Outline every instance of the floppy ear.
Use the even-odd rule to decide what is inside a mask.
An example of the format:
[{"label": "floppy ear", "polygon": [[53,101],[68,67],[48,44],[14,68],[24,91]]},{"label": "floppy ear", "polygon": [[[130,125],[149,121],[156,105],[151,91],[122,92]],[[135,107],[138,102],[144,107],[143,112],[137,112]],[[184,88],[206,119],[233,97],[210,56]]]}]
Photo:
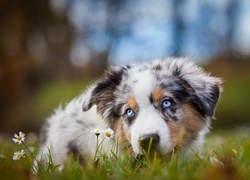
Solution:
[{"label": "floppy ear", "polygon": [[103,114],[106,109],[112,107],[112,104],[114,104],[115,98],[114,92],[121,82],[124,74],[126,70],[126,68],[122,67],[114,67],[112,68],[111,68],[105,72],[103,78],[98,82],[87,90],[85,97],[83,100],[83,104],[82,107],[83,111],[88,111],[93,105],[97,105],[97,111]]},{"label": "floppy ear", "polygon": [[222,90],[221,85],[222,81],[218,78],[208,76],[204,75],[203,77],[202,75],[198,77],[193,78],[195,79],[193,80],[188,82],[190,85],[194,90],[193,100],[192,98],[191,101],[191,102],[197,106],[201,111],[203,113],[210,117],[213,117],[215,112],[216,107]]},{"label": "floppy ear", "polygon": [[178,61],[175,63],[175,67],[173,73],[174,74],[183,81],[186,87],[186,89],[189,95],[188,97],[188,101],[198,109],[201,114],[206,115],[210,117],[213,117],[220,95],[222,91],[222,86],[221,88],[222,80],[219,78],[210,76],[210,75],[204,72],[202,68],[199,67],[192,62],[188,60],[181,60],[183,61]]}]

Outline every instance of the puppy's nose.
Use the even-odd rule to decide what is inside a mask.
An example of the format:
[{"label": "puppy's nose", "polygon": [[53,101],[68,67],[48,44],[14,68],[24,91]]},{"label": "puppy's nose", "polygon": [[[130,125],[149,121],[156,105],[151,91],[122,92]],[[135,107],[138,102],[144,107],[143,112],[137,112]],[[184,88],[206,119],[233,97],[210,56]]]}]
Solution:
[{"label": "puppy's nose", "polygon": [[[144,150],[148,150],[149,147],[152,150],[156,149],[157,145],[158,146],[160,139],[159,135],[154,133],[150,133],[152,134],[146,134],[142,136],[141,136],[140,140],[140,144],[141,146]],[[151,141],[151,145],[150,147],[150,143]]]}]

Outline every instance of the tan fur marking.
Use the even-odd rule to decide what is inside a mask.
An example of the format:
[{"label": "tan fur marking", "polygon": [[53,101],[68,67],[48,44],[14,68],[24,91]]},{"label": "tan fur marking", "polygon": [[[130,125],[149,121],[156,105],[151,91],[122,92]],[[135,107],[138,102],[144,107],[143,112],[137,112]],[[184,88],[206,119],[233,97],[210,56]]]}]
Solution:
[{"label": "tan fur marking", "polygon": [[182,123],[180,122],[176,122],[170,121],[169,120],[168,125],[170,132],[171,148],[169,149],[174,149],[179,143],[179,145],[182,144],[183,140],[183,135],[185,135],[181,132],[184,131],[185,131]]},{"label": "tan fur marking", "polygon": [[134,109],[138,109],[138,105],[136,101],[133,97],[129,97],[128,101],[128,105],[131,109],[136,110]]},{"label": "tan fur marking", "polygon": [[124,143],[129,144],[126,142],[131,142],[130,132],[124,132],[124,130],[122,128],[122,124],[121,119],[118,119],[115,124],[114,130],[115,132],[115,137],[117,144],[118,142],[118,147],[122,147],[122,146]]},{"label": "tan fur marking", "polygon": [[120,147],[125,136],[121,126],[122,124],[121,125],[121,120],[120,119],[116,121],[114,129],[115,133],[115,137],[116,141],[117,142],[119,147]]},{"label": "tan fur marking", "polygon": [[169,120],[168,125],[170,132],[170,138],[172,143],[172,147],[171,148],[181,145],[184,147],[191,144],[189,143],[193,142],[191,141],[197,138],[198,134],[203,127],[204,127],[204,123],[201,118],[201,117],[198,112],[189,105],[184,103],[182,107],[184,116],[183,119],[178,121],[179,122],[170,121]]},{"label": "tan fur marking", "polygon": [[155,102],[156,103],[160,101],[165,97],[165,93],[161,88],[157,87],[158,88],[154,88],[156,89],[154,90],[152,95],[154,103]]},{"label": "tan fur marking", "polygon": [[128,141],[131,142],[131,133],[132,132],[128,131],[126,133],[125,131],[125,135]]}]

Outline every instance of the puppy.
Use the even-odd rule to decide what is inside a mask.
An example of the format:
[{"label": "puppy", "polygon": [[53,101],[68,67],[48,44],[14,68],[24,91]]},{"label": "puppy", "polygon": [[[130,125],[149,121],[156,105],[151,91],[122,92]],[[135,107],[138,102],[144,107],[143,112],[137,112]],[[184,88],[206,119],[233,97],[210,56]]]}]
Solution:
[{"label": "puppy", "polygon": [[221,91],[221,79],[213,77],[206,73],[199,67],[189,60],[184,58],[167,58],[165,59],[159,59],[149,62],[116,67],[111,67],[104,75],[101,80],[92,85],[88,90],[77,98],[73,100],[63,109],[59,108],[55,112],[46,122],[41,133],[41,146],[38,159],[42,161],[47,161],[49,152],[55,164],[62,164],[67,158],[69,154],[78,155],[81,159],[94,157],[96,152],[97,136],[90,131],[97,129],[104,129],[111,128],[114,132],[114,138],[112,139],[99,136],[103,139],[102,146],[98,151],[109,154],[110,150],[118,150],[119,155],[124,153],[121,147],[129,148],[135,156],[144,152],[150,147],[151,151],[166,157],[176,149],[188,151],[191,147],[198,152],[204,141],[204,135],[208,132]]}]

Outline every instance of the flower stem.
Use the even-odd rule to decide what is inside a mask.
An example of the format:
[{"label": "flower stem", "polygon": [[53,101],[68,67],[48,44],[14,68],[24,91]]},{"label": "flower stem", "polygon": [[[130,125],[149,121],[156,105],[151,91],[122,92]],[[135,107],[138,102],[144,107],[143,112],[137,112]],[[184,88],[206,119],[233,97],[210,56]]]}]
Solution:
[{"label": "flower stem", "polygon": [[98,146],[99,148],[98,143],[98,139],[99,135],[96,135],[97,137],[96,149],[94,157],[94,161],[96,161],[97,151],[98,153]]},{"label": "flower stem", "polygon": [[39,162],[33,154],[29,149],[25,143],[24,142],[23,140],[22,143],[31,155],[34,160],[39,164]]}]

